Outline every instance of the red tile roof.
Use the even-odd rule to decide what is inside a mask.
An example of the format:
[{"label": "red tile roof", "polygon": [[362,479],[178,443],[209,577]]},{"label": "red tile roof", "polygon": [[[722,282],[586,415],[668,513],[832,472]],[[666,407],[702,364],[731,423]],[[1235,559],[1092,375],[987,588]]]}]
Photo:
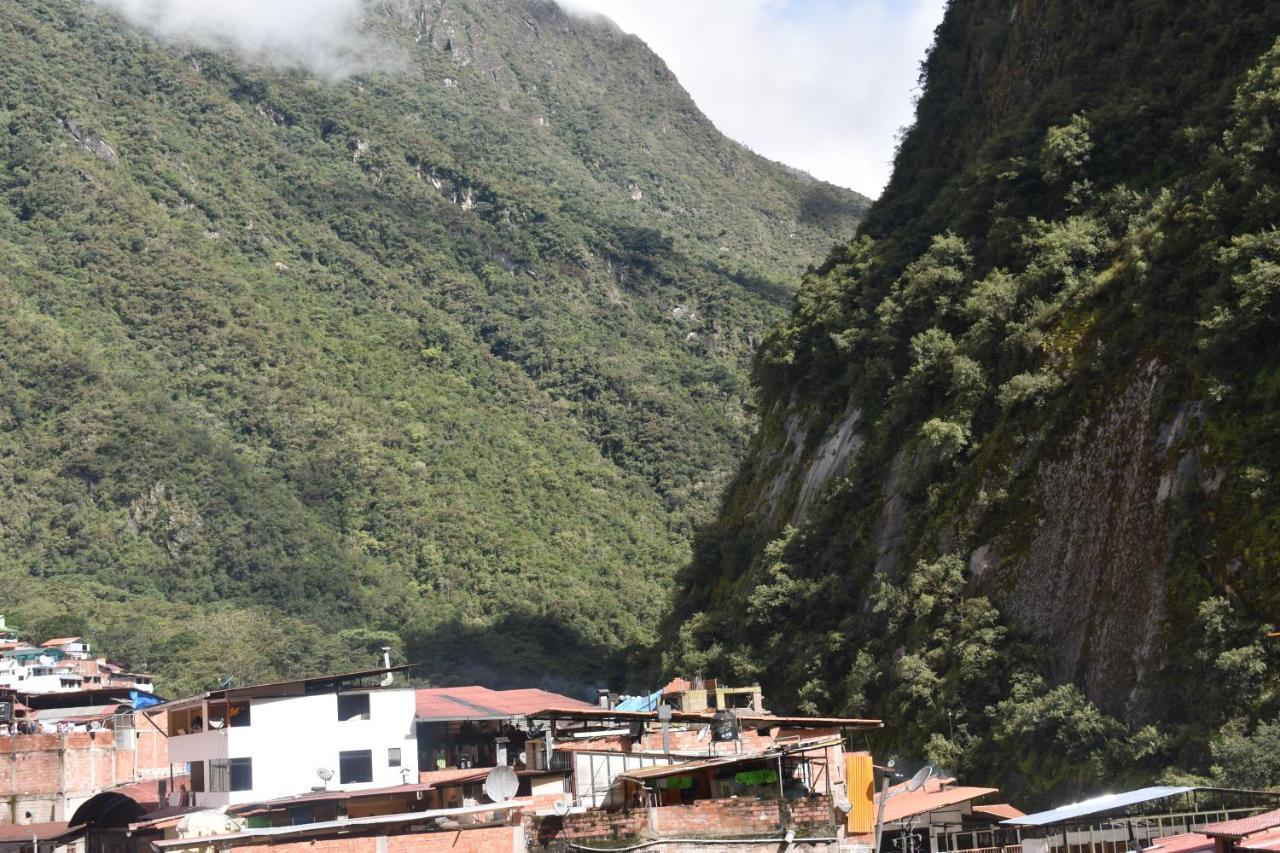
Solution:
[{"label": "red tile roof", "polygon": [[590,704],[538,689],[522,689],[498,691],[479,686],[466,686],[453,688],[425,688],[416,691],[417,718],[427,720],[474,720],[526,715],[550,706],[572,708],[581,710],[596,708]]},{"label": "red tile roof", "polygon": [[1239,851],[1280,851],[1280,831],[1272,830],[1235,843],[1235,849]]},{"label": "red tile roof", "polygon": [[1201,831],[1206,835],[1212,837],[1243,838],[1264,831],[1280,827],[1280,808],[1249,817],[1206,825]]},{"label": "red tile roof", "polygon": [[1200,833],[1189,833],[1163,837],[1151,841],[1144,849],[1153,850],[1157,853],[1202,853],[1213,850],[1215,846],[1214,840]]}]

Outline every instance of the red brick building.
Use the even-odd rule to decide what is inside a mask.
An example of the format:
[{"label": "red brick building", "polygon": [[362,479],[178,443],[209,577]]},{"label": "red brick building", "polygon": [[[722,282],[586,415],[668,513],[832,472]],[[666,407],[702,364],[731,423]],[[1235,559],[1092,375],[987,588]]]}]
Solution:
[{"label": "red brick building", "polygon": [[98,730],[42,734],[16,734],[0,737],[0,824],[26,824],[67,821],[77,807],[102,790],[142,780],[160,778],[169,772],[167,741],[164,735],[138,715],[138,728],[132,728],[133,714],[126,714]]}]

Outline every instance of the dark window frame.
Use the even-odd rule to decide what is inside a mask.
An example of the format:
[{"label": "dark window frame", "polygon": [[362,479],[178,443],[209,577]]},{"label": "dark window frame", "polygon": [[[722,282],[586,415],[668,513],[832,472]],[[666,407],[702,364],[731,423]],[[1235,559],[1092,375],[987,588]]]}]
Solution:
[{"label": "dark window frame", "polygon": [[253,769],[251,757],[229,758],[228,769],[228,790],[232,792],[253,791]]},{"label": "dark window frame", "polygon": [[339,784],[356,784],[369,783],[373,781],[373,751],[369,749],[343,751],[339,753]]},{"label": "dark window frame", "polygon": [[356,720],[370,720],[371,710],[370,694],[366,693],[337,694],[337,719],[342,722]]}]

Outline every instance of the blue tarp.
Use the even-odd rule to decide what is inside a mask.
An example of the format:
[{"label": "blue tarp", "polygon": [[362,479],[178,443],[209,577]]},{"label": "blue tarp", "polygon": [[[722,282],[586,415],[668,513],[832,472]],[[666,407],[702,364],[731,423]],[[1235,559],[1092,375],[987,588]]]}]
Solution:
[{"label": "blue tarp", "polygon": [[662,694],[660,690],[656,692],[645,696],[630,697],[618,703],[615,710],[626,711],[647,712],[656,710],[660,701]]},{"label": "blue tarp", "polygon": [[129,690],[129,697],[132,703],[132,707],[135,711],[162,704],[165,700],[151,693],[134,689]]}]

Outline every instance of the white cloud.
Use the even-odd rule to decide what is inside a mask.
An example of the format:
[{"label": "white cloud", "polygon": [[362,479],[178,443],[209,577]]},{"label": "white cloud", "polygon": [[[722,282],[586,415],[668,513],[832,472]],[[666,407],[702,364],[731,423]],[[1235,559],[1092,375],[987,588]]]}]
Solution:
[{"label": "white cloud", "polygon": [[362,0],[93,0],[165,40],[218,49],[231,49],[252,62],[280,67],[301,67],[325,79],[337,79],[385,65],[390,59],[384,47],[362,33]]},{"label": "white cloud", "polygon": [[577,12],[598,12],[612,18],[620,27],[639,36],[665,60],[705,113],[725,133],[763,155],[806,170],[823,179],[876,196],[888,180],[896,132],[911,122],[918,69],[947,0],[567,0],[563,5]]}]

